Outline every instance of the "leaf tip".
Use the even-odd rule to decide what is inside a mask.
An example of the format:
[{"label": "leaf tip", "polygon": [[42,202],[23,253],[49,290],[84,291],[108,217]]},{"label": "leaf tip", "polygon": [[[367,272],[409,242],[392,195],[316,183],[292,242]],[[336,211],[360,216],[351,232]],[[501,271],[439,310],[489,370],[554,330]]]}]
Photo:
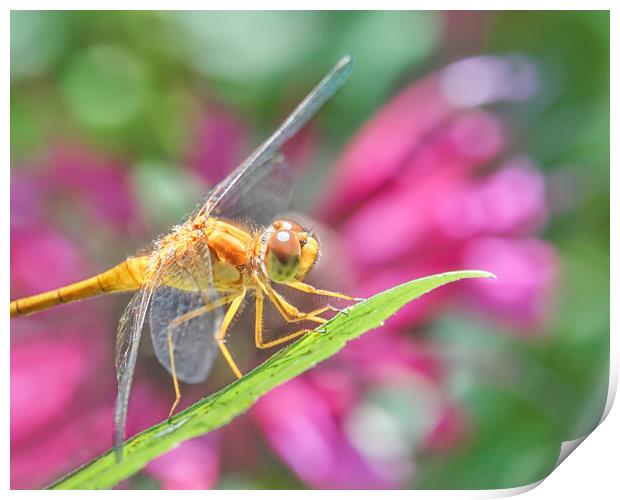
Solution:
[{"label": "leaf tip", "polygon": [[470,275],[467,277],[474,278],[482,278],[497,279],[496,275],[490,272],[483,270],[468,270],[470,271],[465,271]]}]

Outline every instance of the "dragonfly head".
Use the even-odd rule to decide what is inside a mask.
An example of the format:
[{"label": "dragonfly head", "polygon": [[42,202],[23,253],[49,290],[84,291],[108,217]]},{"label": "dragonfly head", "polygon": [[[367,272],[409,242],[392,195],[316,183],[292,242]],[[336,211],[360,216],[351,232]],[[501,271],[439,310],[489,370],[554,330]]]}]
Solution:
[{"label": "dragonfly head", "polygon": [[319,244],[316,238],[294,221],[282,219],[274,221],[269,230],[264,259],[267,273],[270,279],[279,283],[284,283],[303,279],[317,261],[319,254]]}]

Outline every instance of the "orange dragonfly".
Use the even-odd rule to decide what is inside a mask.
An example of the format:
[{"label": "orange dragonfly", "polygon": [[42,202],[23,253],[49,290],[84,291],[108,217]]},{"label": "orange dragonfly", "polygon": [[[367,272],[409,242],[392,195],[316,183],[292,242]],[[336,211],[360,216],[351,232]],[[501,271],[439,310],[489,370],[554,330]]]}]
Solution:
[{"label": "orange dragonfly", "polygon": [[349,77],[352,67],[352,58],[346,55],[338,63],[295,109],[275,132],[238,167],[209,193],[183,223],[174,227],[170,233],[155,242],[150,251],[130,258],[109,270],[91,278],[52,291],[10,302],[10,317],[26,315],[58,305],[108,293],[135,291],[119,322],[116,343],[116,363],[118,386],[114,420],[116,456],[121,457],[129,397],[142,329],[148,312],[152,342],[159,362],[172,374],[175,399],[170,411],[171,416],[180,399],[179,380],[198,384],[206,379],[213,364],[218,347],[237,378],[243,376],[225,343],[228,328],[245,300],[252,294],[255,302],[255,345],[262,349],[273,347],[308,333],[309,329],[300,329],[274,340],[263,339],[263,307],[265,298],[271,302],[287,323],[308,321],[321,324],[327,321],[320,315],[335,308],[329,305],[307,312],[300,311],[273,288],[272,281],[305,293],[351,300],[356,299],[340,293],[315,288],[303,281],[319,257],[320,245],[317,236],[293,221],[277,217],[286,209],[291,196],[292,178],[286,161],[279,151],[282,145],[300,130]]}]

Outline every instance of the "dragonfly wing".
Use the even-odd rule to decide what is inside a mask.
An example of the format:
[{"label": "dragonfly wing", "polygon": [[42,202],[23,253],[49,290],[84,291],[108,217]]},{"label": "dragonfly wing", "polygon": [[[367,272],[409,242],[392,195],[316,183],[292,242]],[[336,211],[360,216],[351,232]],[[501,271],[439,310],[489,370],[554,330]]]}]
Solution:
[{"label": "dragonfly wing", "polygon": [[229,207],[220,209],[222,215],[226,215],[226,210],[230,210],[235,200],[242,200],[237,196],[241,190],[240,185],[247,184],[255,185],[257,181],[252,178],[265,178],[266,182],[261,183],[261,189],[265,189],[271,194],[269,187],[269,175],[260,172],[271,168],[273,172],[278,172],[278,152],[283,145],[300,130],[335,93],[342,85],[350,75],[352,68],[352,60],[351,56],[345,56],[336,65],[307,96],[283,122],[278,129],[223,181],[207,195],[193,215],[209,215],[221,205]]},{"label": "dragonfly wing", "polygon": [[210,256],[208,248],[204,243],[195,243],[187,253],[182,263],[176,262],[167,267],[166,274],[160,282],[181,284],[182,288],[170,286],[160,286],[153,294],[149,316],[151,336],[155,352],[161,364],[172,374],[169,341],[169,336],[173,346],[174,364],[177,377],[184,382],[199,383],[206,379],[215,358],[217,347],[214,336],[223,318],[223,307],[214,307],[221,296],[214,287]]},{"label": "dragonfly wing", "polygon": [[151,336],[155,352],[160,363],[172,374],[168,335],[173,346],[175,369],[177,377],[184,382],[197,383],[204,381],[209,373],[216,355],[217,347],[214,337],[216,330],[221,323],[222,317],[220,310],[204,312],[197,316],[192,317],[191,313],[200,311],[207,301],[201,292],[189,292],[171,287],[160,287],[153,295],[149,316]]},{"label": "dragonfly wing", "polygon": [[270,224],[276,215],[286,210],[290,201],[292,193],[293,177],[287,162],[282,155],[278,154],[261,165],[255,164],[247,171],[243,181],[234,184],[212,209],[211,215],[227,219],[243,221],[250,224],[254,223],[266,226]]},{"label": "dragonfly wing", "polygon": [[353,62],[352,56],[347,55],[340,59],[334,67],[311,91],[284,121],[272,136],[266,141],[247,159],[246,163],[254,162],[261,163],[264,159],[272,157],[277,150],[300,130],[311,119],[345,82],[351,74]]},{"label": "dragonfly wing", "polygon": [[157,282],[158,270],[153,278],[146,280],[145,284],[136,292],[127,306],[119,322],[116,341],[116,365],[118,385],[118,391],[115,404],[114,421],[115,446],[117,457],[120,459],[125,433],[128,403],[136,362],[141,333],[149,303]]},{"label": "dragonfly wing", "polygon": [[[192,216],[209,215],[216,210],[218,215],[225,217],[248,219],[265,224],[278,212],[286,208],[290,197],[291,178],[284,159],[277,154],[282,145],[299,131],[333,95],[349,76],[353,60],[348,56],[342,59],[293,111],[270,138],[262,144],[203,200]],[[158,280],[160,271],[165,269],[166,273],[181,274],[179,266],[172,264],[158,266],[157,276],[147,282],[134,296],[127,307],[119,324],[116,360],[119,389],[115,409],[115,441],[118,457],[124,437],[128,402],[141,332],[148,307],[152,297],[156,303],[150,321],[154,331],[152,338],[159,360],[170,370],[170,365],[167,341],[163,343],[162,331],[166,330],[175,319],[191,310],[196,305],[208,304],[219,298],[213,286],[209,255],[207,251],[200,260],[195,258],[187,274],[195,284],[188,289],[168,287],[157,288],[157,283],[169,283],[168,279]],[[216,309],[204,318],[193,318],[185,324],[172,325],[177,335],[174,345],[174,352],[179,354],[179,363],[175,362],[176,371],[186,381],[201,380],[210,369],[213,333],[218,326],[222,316],[221,310]],[[195,349],[195,353],[190,349],[192,345]]]}]

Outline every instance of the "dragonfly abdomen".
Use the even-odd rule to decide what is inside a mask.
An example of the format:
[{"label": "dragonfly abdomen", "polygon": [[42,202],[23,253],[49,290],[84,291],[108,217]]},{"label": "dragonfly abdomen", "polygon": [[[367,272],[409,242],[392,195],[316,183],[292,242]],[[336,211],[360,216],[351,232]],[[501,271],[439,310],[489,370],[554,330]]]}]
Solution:
[{"label": "dragonfly abdomen", "polygon": [[118,265],[98,275],[54,290],[12,301],[10,305],[10,317],[21,316],[47,309],[63,303],[68,303],[103,294],[117,292],[137,290],[143,284],[149,264],[149,257],[131,257]]}]

